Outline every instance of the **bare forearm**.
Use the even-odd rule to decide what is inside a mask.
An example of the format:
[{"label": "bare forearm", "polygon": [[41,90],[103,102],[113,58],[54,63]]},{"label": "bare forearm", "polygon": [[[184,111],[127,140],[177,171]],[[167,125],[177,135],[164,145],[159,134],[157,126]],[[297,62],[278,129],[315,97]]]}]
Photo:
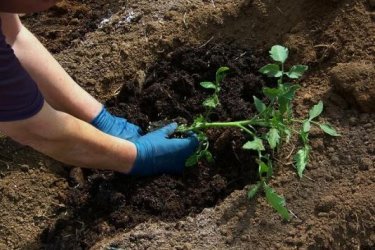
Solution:
[{"label": "bare forearm", "polygon": [[20,22],[17,15],[0,13],[2,24],[2,30],[6,37],[7,43],[11,45],[23,67],[38,85],[46,100],[42,109],[30,118],[8,122],[0,122],[0,130],[16,140],[65,163],[76,166],[92,168],[109,169],[127,173],[133,164],[137,153],[133,143],[105,134],[84,121],[90,122],[102,109],[102,105],[76,84],[41,44]]},{"label": "bare forearm", "polygon": [[31,118],[24,121],[5,123],[1,123],[1,128],[5,133],[21,143],[26,144],[43,153],[50,156],[55,159],[70,165],[89,168],[106,169],[127,173],[133,164],[136,156],[136,149],[133,143],[105,134],[96,129],[90,125],[72,116],[65,113],[53,110],[48,104],[45,104],[42,110],[38,114]]},{"label": "bare forearm", "polygon": [[38,40],[34,35],[27,30],[19,21],[18,17],[13,17],[17,19],[8,22],[11,24],[15,22],[19,22],[19,31],[15,37],[14,35],[11,44],[17,57],[20,61],[22,65],[28,72],[37,84],[46,99],[54,108],[70,114],[82,120],[89,122],[98,114],[102,107],[102,105],[76,83]]},{"label": "bare forearm", "polygon": [[32,146],[36,149],[56,159],[68,164],[81,167],[112,170],[125,173],[129,172],[136,156],[136,149],[134,144],[103,133],[88,124],[69,115],[65,114],[63,119],[70,120],[65,123],[70,123],[59,136],[51,140],[47,139],[43,141],[38,141]]}]

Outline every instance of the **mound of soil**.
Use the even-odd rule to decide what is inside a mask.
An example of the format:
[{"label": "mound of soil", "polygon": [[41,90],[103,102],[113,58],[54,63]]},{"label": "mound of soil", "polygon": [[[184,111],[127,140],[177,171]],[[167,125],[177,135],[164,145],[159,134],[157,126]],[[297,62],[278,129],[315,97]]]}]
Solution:
[{"label": "mound of soil", "polygon": [[[188,168],[182,177],[164,175],[150,178],[135,178],[112,172],[90,171],[83,173],[78,168],[71,172],[72,182],[72,195],[67,198],[71,207],[71,214],[59,221],[44,232],[43,239],[48,246],[60,249],[71,249],[79,247],[89,247],[104,235],[112,234],[118,230],[129,229],[142,222],[150,220],[170,221],[201,212],[203,208],[214,206],[229,194],[256,180],[257,170],[253,155],[241,149],[246,140],[238,130],[208,131],[212,154],[215,156],[215,164],[211,165],[206,162],[200,162],[197,167]],[[192,122],[195,116],[205,111],[201,103],[211,93],[198,85],[201,81],[214,79],[216,70],[221,66],[227,65],[231,71],[222,83],[221,106],[211,115],[211,119],[224,121],[228,120],[245,119],[252,116],[252,95],[260,96],[260,90],[266,84],[257,71],[265,63],[254,51],[234,49],[225,45],[216,45],[210,48],[181,48],[153,67],[142,77],[138,77],[131,83],[125,84],[118,97],[108,102],[107,106],[115,113],[141,125],[145,131],[153,129],[173,120],[183,122]]]}]

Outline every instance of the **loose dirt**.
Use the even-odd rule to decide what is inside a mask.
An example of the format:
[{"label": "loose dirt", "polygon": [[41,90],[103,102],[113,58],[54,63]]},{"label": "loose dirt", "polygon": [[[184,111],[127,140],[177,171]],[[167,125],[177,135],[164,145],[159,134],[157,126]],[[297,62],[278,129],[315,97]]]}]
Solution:
[{"label": "loose dirt", "polygon": [[[255,180],[250,156],[239,149],[244,139],[234,131],[211,132],[212,145],[218,159],[212,167],[203,162],[196,168],[188,170],[183,177],[162,176],[148,179],[134,179],[111,173],[75,170],[71,172],[65,167],[7,139],[1,139],[0,217],[2,222],[0,229],[0,249],[75,248],[107,249],[111,247],[129,249],[271,249],[275,248],[332,249],[373,249],[375,245],[375,167],[375,117],[373,113],[373,65],[375,54],[375,9],[365,0],[348,1],[249,1],[158,1],[158,5],[145,1],[115,1],[107,5],[99,1],[65,1],[52,11],[24,18],[27,26],[38,35],[72,76],[88,91],[111,107],[114,112],[140,124],[145,130],[149,128],[149,122],[177,120],[191,121],[193,114],[200,111],[200,102],[208,93],[198,90],[198,81],[211,79],[216,66],[223,64],[235,69],[226,82],[223,110],[218,113],[216,119],[231,119],[251,115],[252,109],[249,103],[252,94],[260,92],[254,86],[265,84],[255,72],[267,57],[267,51],[272,44],[284,44],[290,48],[291,62],[309,64],[310,71],[303,81],[295,103],[297,117],[305,115],[311,105],[323,99],[325,106],[323,119],[333,124],[343,136],[335,139],[327,137],[318,131],[313,131],[311,142],[314,150],[304,179],[297,178],[289,155],[297,146],[289,143],[278,155],[278,172],[270,184],[286,197],[288,209],[295,215],[290,223],[283,223],[261,196],[251,203],[245,199],[247,185]],[[240,80],[240,88],[233,88],[232,84]],[[63,17],[58,8],[68,10]],[[196,51],[195,57],[189,56],[192,51]]]},{"label": "loose dirt", "polygon": [[[187,169],[183,177],[163,176],[152,178],[135,179],[111,172],[86,173],[84,178],[77,168],[71,175],[79,187],[74,187],[67,203],[72,207],[69,215],[59,221],[49,230],[45,230],[45,243],[50,247],[56,249],[74,249],[80,246],[89,247],[104,235],[112,235],[118,230],[127,230],[142,222],[149,221],[173,221],[182,217],[199,213],[205,208],[214,206],[234,190],[239,190],[256,179],[257,169],[253,154],[241,149],[246,140],[240,132],[227,129],[220,131],[207,131],[215,161],[215,165],[203,161],[198,166]],[[218,44],[212,47],[190,48],[181,48],[168,55],[167,61],[161,60],[145,74],[145,79],[141,83],[138,78],[124,87],[116,99],[108,101],[107,106],[117,115],[127,117],[147,130],[166,123],[172,118],[180,122],[191,123],[196,116],[205,112],[202,103],[210,93],[199,86],[200,81],[215,79],[215,73],[218,68],[228,62],[231,71],[222,83],[221,107],[210,115],[212,121],[224,121],[232,119],[243,120],[253,116],[252,95],[260,95],[264,82],[258,70],[264,63],[253,51],[234,49]],[[79,224],[84,228],[78,235],[76,229]]]}]

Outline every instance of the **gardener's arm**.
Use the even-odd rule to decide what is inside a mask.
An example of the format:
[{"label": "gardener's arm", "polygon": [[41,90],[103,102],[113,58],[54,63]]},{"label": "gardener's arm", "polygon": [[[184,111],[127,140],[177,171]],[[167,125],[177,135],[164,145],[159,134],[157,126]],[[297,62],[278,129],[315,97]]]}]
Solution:
[{"label": "gardener's arm", "polygon": [[18,121],[0,122],[0,131],[21,143],[32,147],[41,152],[65,163],[76,166],[92,168],[109,169],[125,173],[129,172],[136,158],[137,152],[136,146],[131,142],[114,137],[101,132],[89,124],[70,115],[53,109],[45,102],[42,109],[35,115],[30,118]]},{"label": "gardener's arm", "polygon": [[[184,162],[194,151],[199,143],[194,136],[183,139],[170,139],[166,138],[176,129],[176,124],[172,124],[166,127],[136,139],[134,143],[105,134],[89,124],[66,113],[52,108],[44,99],[32,78],[25,70],[6,41],[0,28],[0,131],[5,134],[24,144],[28,145],[54,158],[69,164],[82,167],[109,169],[121,172],[142,175],[150,175],[166,173],[182,173],[184,166]],[[100,115],[95,120],[95,124],[108,125],[107,115]]]},{"label": "gardener's arm", "polygon": [[28,145],[54,158],[75,166],[110,169],[123,172],[128,173],[136,158],[137,152],[135,144],[114,137],[101,132],[89,124],[63,112],[54,109],[44,101],[43,97],[32,78],[24,69],[10,47],[6,42],[2,30],[0,29],[0,130],[5,134],[24,144]]},{"label": "gardener's arm", "polygon": [[43,95],[49,104],[56,109],[70,114],[78,118],[87,122],[91,122],[99,113],[102,108],[102,104],[95,99],[77,84],[66,72],[38,40],[22,24],[17,14],[0,13],[3,32],[6,37],[8,43],[12,48],[19,61],[37,84]]},{"label": "gardener's arm", "polygon": [[100,130],[108,134],[124,139],[133,141],[141,136],[142,132],[138,126],[128,122],[126,119],[111,115],[102,105],[75,82],[45,48],[22,24],[17,14],[0,13],[3,32],[6,37],[7,43],[11,45],[18,59],[37,84],[43,95],[49,104],[54,108],[72,115],[80,119],[90,123]]}]

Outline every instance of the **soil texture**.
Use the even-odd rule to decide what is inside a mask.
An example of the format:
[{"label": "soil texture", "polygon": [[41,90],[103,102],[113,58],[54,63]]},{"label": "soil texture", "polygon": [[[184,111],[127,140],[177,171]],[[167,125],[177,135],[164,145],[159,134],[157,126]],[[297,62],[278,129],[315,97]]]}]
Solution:
[{"label": "soil texture", "polygon": [[[153,220],[162,221],[171,221],[201,212],[204,208],[213,206],[235,190],[239,190],[257,178],[257,169],[253,154],[241,149],[246,140],[239,131],[227,129],[220,131],[208,131],[210,149],[215,157],[215,165],[202,161],[198,166],[187,169],[183,177],[163,176],[151,178],[133,178],[111,172],[83,172],[79,169],[73,169],[71,175],[73,187],[68,198],[70,207],[68,216],[59,220],[42,234],[47,248],[60,249],[73,249],[90,247],[104,236],[113,234],[118,230],[128,230],[142,222]],[[211,93],[198,85],[201,81],[214,79],[216,70],[227,63],[231,70],[222,83],[220,108],[211,114],[211,120],[226,121],[232,119],[243,120],[252,116],[252,95],[260,96],[261,89],[265,84],[258,70],[264,63],[252,50],[234,49],[228,46],[218,44],[212,47],[188,48],[183,47],[168,55],[168,60],[160,60],[155,66],[151,67],[143,78],[137,78],[122,89],[117,99],[108,101],[107,106],[116,114],[123,117],[128,117],[131,121],[141,125],[145,131],[159,127],[173,120],[180,122],[191,123],[195,117],[205,112],[202,103]],[[82,229],[77,231],[77,226]]]},{"label": "soil texture", "polygon": [[49,11],[22,17],[26,26],[37,35],[72,77],[91,94],[109,106],[111,111],[141,125],[146,132],[171,121],[191,122],[195,114],[202,112],[201,101],[210,93],[199,90],[199,81],[212,79],[216,67],[225,65],[233,69],[224,84],[223,105],[211,119],[233,120],[252,115],[251,99],[265,83],[255,71],[267,61],[267,51],[274,43],[289,47],[291,59],[287,64],[307,64],[309,69],[295,100],[296,117],[304,117],[311,106],[323,99],[325,109],[321,120],[332,123],[343,136],[336,138],[330,138],[315,130],[310,137],[313,150],[304,179],[296,177],[290,154],[298,148],[293,141],[288,144],[275,156],[278,172],[270,183],[286,200],[288,209],[295,215],[290,223],[282,222],[261,196],[249,203],[245,198],[248,185],[255,180],[252,156],[239,149],[245,139],[235,131],[208,131],[217,162],[212,167],[202,161],[197,168],[188,169],[182,177],[164,176],[136,179],[109,172],[94,172],[78,169],[73,170],[7,138],[0,139],[0,249],[287,249],[375,249],[375,144],[374,92],[373,88],[375,52],[375,5],[371,0],[280,0],[276,1],[256,0],[189,0],[160,0],[153,2],[146,0],[109,1],[95,0],[87,1],[65,0]]},{"label": "soil texture", "polygon": [[56,53],[73,46],[81,41],[87,33],[92,32],[101,27],[111,15],[121,9],[126,7],[126,1],[116,1],[112,0],[108,1],[94,0],[75,1],[73,0],[62,0],[47,11],[24,16],[24,21],[27,25],[40,40],[52,53]]}]

